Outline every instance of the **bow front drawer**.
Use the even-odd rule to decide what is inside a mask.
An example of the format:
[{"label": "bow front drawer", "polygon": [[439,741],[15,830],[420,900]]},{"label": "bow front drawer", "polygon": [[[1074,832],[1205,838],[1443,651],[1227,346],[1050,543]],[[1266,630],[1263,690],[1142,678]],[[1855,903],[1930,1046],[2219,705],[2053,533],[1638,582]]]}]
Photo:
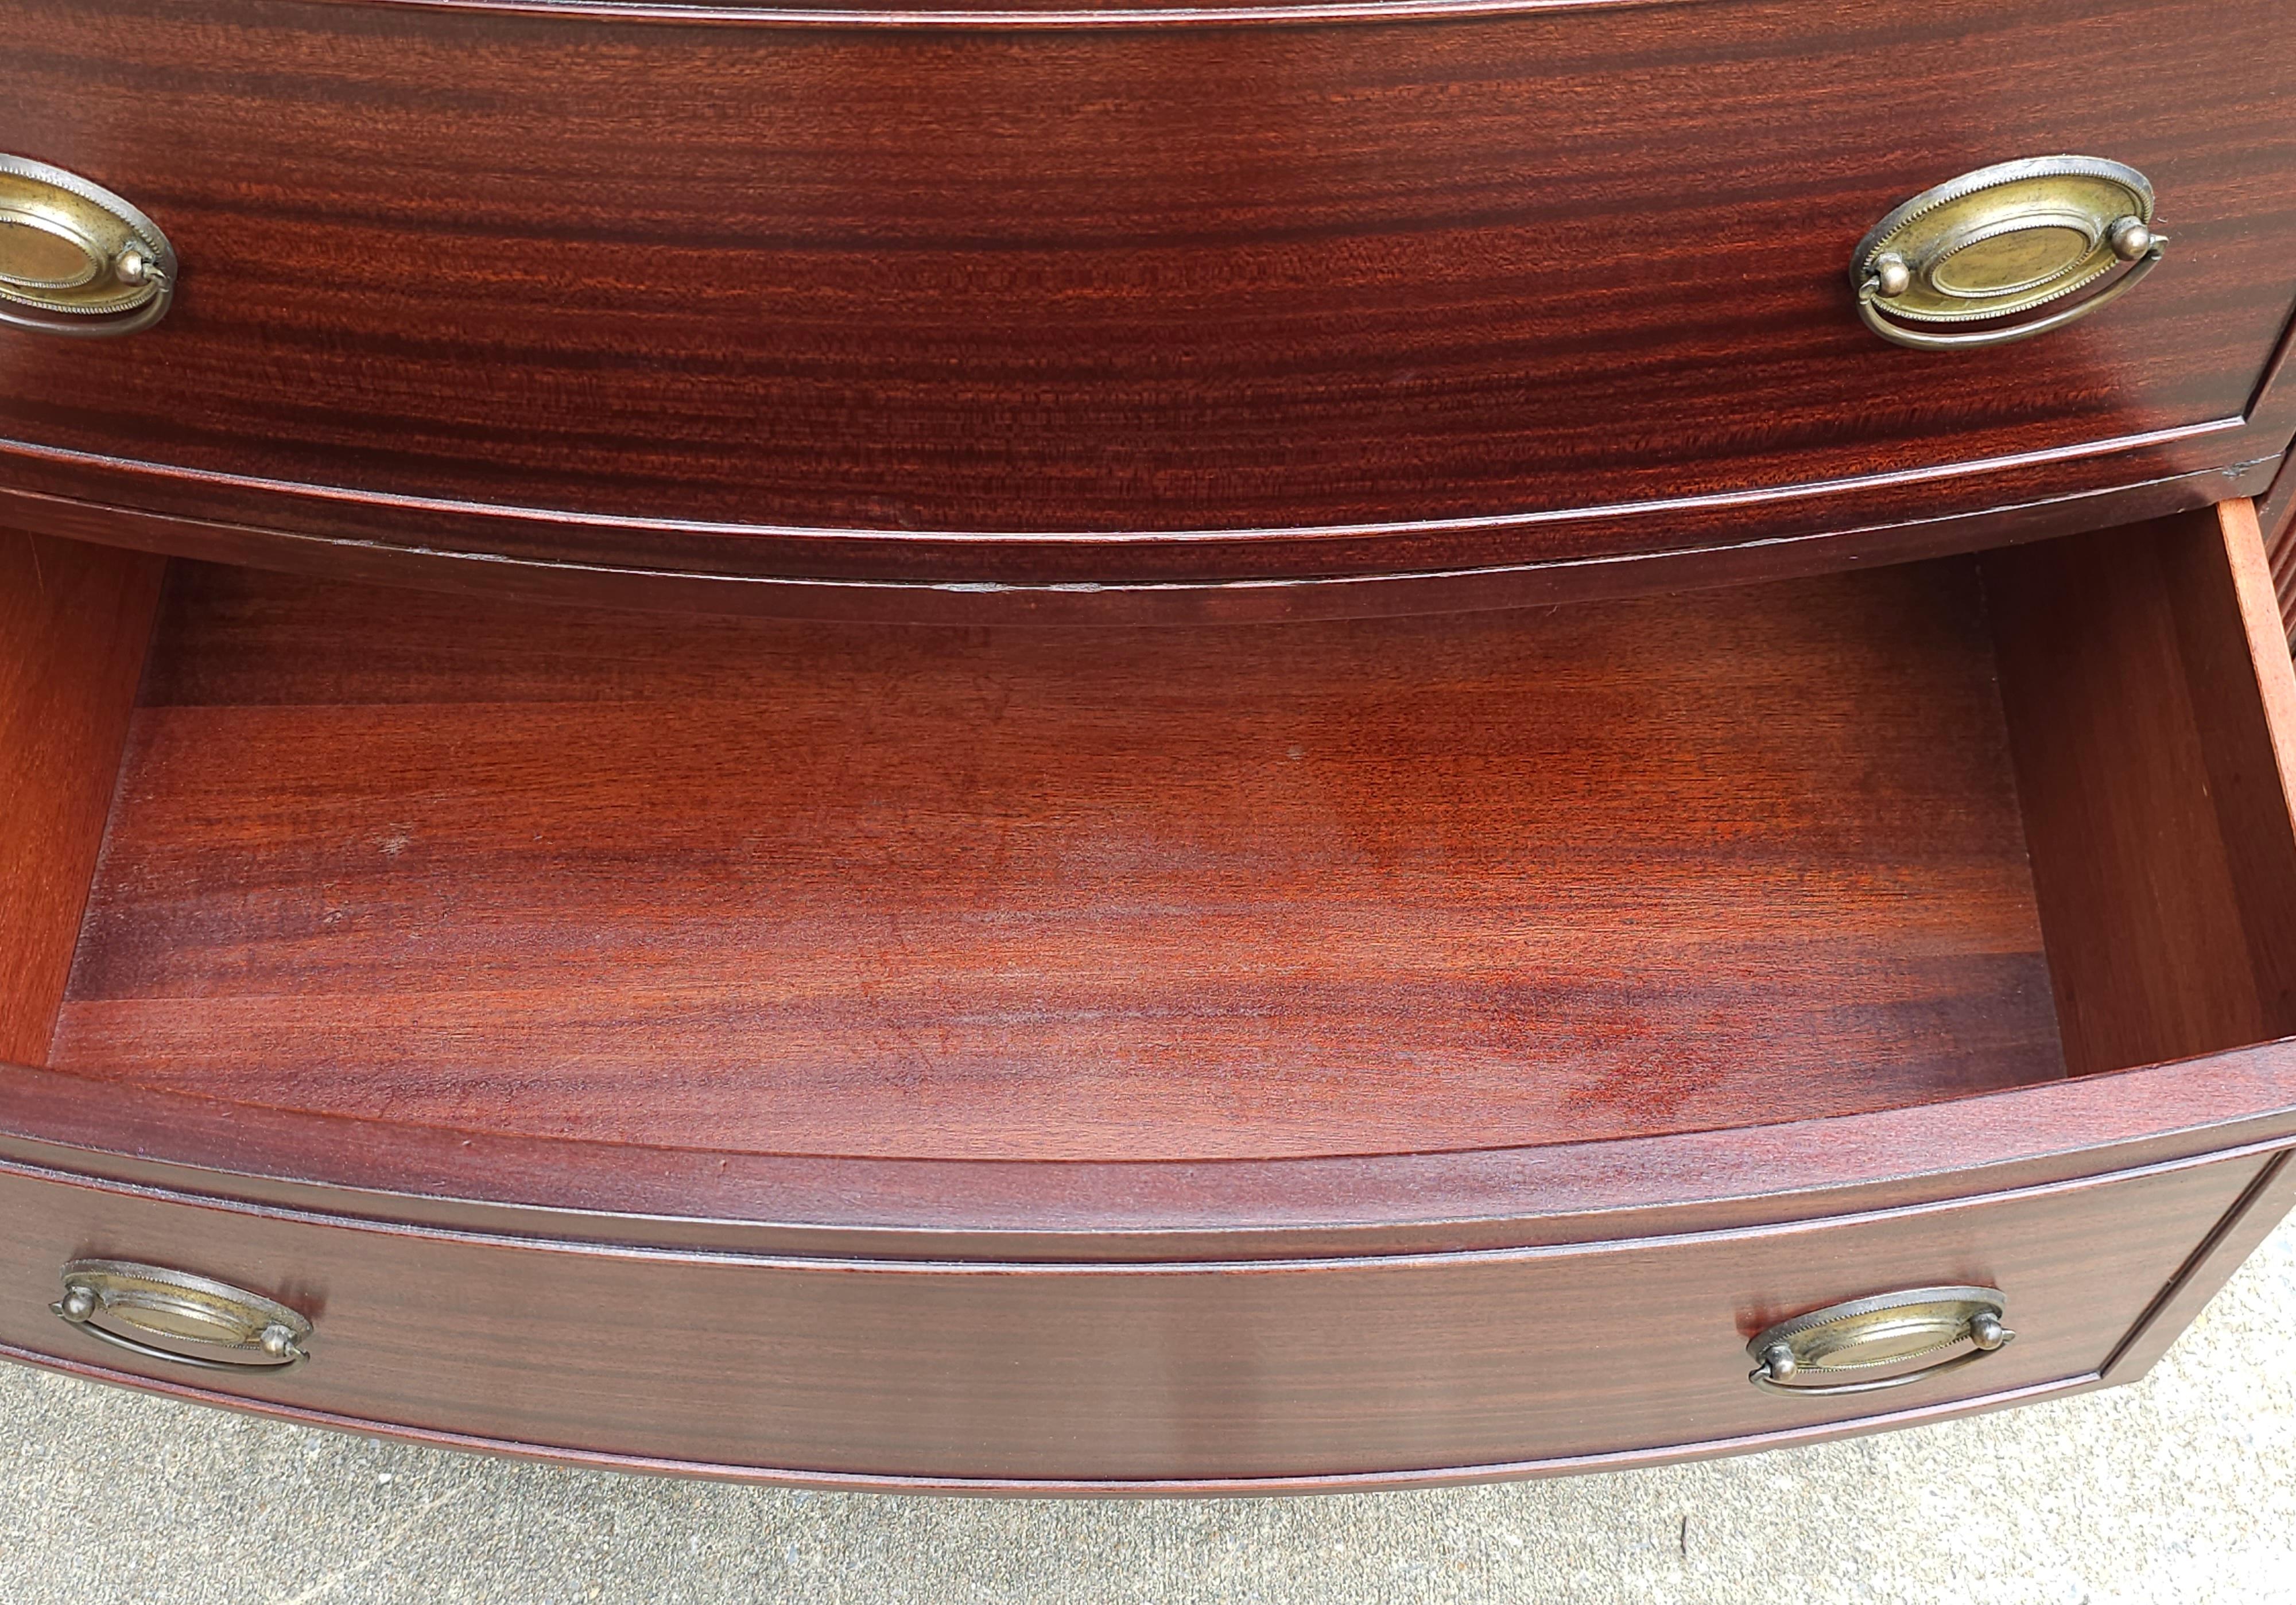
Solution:
[{"label": "bow front drawer", "polygon": [[[8,1285],[0,1341],[19,1356],[160,1383],[219,1400],[488,1447],[824,1480],[1062,1486],[1268,1485],[1569,1469],[1770,1442],[2091,1386],[2148,1336],[2149,1317],[2211,1269],[2201,1250],[2218,1227],[2251,1241],[2289,1200],[2281,1157],[2251,1154],[2181,1168],[1761,1229],[1502,1252],[1292,1263],[1062,1265],[801,1261],[426,1232],[0,1174],[0,1206],[15,1224],[0,1261]],[[147,1259],[265,1290],[314,1323],[306,1363],[201,1367],[100,1342],[45,1311],[66,1264],[96,1254]],[[1903,1387],[1793,1396],[1750,1385],[1747,1339],[1776,1318],[1864,1295],[1940,1282],[1979,1282],[2000,1291],[2013,1339],[1988,1354],[1963,1340],[1897,1364],[1835,1371],[1830,1387],[1913,1376]]]},{"label": "bow front drawer", "polygon": [[[1555,594],[1825,561],[1776,537],[1841,535],[1867,558],[2074,529],[2260,490],[2296,417],[2267,381],[2296,291],[2296,152],[2278,109],[2296,89],[2296,14],[2279,4],[2142,0],[2078,5],[1948,0],[1890,14],[1817,4],[1579,5],[1425,17],[1371,3],[1218,14],[801,13],[732,7],[622,19],[611,7],[145,0],[4,0],[0,151],[78,176],[149,218],[175,252],[161,321],[110,341],[0,325],[0,496],[20,524],[182,553],[722,610],[958,615],[1360,611]],[[152,259],[18,228],[28,260],[80,262],[113,297],[155,299]],[[2125,257],[2150,277],[2112,305],[2039,340],[1907,351],[1860,323],[1910,338],[1990,340],[2116,286]],[[1936,199],[1931,188],[2008,161],[2026,176]],[[25,284],[12,305],[93,294]]]},{"label": "bow front drawer", "polygon": [[[132,700],[151,600],[128,564],[115,654],[85,688],[127,725],[117,777],[88,761],[94,717],[0,725],[36,773],[86,767],[78,833],[25,815],[31,845],[0,929],[17,963],[0,1069],[0,1343],[16,1356],[326,1421],[580,1458],[769,1476],[1037,1487],[1283,1486],[1561,1469],[1756,1445],[2021,1399],[2138,1375],[2290,1202],[2296,1136],[2296,686],[2252,511],[2238,504],[2071,540],[1820,578],[1544,610],[1250,628],[1049,631],[672,618],[527,607],[179,564]],[[88,651],[110,553],[15,541],[0,577],[20,660]]]}]

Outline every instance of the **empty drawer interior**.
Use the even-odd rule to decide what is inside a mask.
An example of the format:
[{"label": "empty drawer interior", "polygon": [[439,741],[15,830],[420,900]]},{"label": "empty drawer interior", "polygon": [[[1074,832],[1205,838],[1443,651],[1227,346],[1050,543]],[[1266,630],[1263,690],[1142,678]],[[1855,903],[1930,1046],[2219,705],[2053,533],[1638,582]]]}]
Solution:
[{"label": "empty drawer interior", "polygon": [[481,1129],[792,1153],[1162,1159],[1426,1151],[1751,1124],[1909,1104],[2214,1050],[2291,1030],[2296,854],[2222,535],[2199,516],[1982,558],[1547,610],[1242,628],[1010,631],[676,618],[511,605],[184,563],[171,572],[49,1061],[82,1075],[267,1104]]}]

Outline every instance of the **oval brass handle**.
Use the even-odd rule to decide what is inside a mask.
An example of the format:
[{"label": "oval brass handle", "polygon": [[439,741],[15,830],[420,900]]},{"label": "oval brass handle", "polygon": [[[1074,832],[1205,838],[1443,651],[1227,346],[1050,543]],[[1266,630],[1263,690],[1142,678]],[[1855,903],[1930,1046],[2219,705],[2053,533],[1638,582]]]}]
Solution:
[{"label": "oval brass handle", "polygon": [[[210,1370],[284,1370],[305,1361],[314,1325],[299,1313],[276,1301],[204,1277],[165,1268],[116,1260],[82,1259],[62,1266],[63,1297],[49,1306],[54,1314],[94,1338],[143,1357]],[[183,1351],[162,1344],[184,1344]]]},{"label": "oval brass handle", "polygon": [[[1853,256],[1850,272],[1860,317],[1877,335],[1899,345],[1931,350],[1963,349],[2029,340],[2089,315],[2135,287],[2158,266],[2169,241],[2153,228],[2154,194],[2148,179],[2123,163],[2062,154],[1997,164],[1939,184],[1896,208],[1863,238]],[[2024,323],[2001,323],[2085,289],[2123,263],[2128,270],[2101,292]],[[1955,330],[1952,325],[1980,322],[1985,328]]]},{"label": "oval brass handle", "polygon": [[[1926,1380],[1976,1363],[2012,1341],[2016,1335],[2003,1324],[2006,1298],[1998,1290],[1976,1287],[1931,1287],[1850,1300],[1775,1323],[1757,1335],[1746,1347],[1758,1363],[1748,1379],[1757,1387],[1774,1393],[1824,1396],[1873,1392]],[[1795,1380],[1898,1364],[1909,1359],[1964,1346],[1967,1350],[1919,1368],[1882,1377],[1837,1381]]]},{"label": "oval brass handle", "polygon": [[76,175],[29,159],[0,153],[0,323],[72,337],[119,336],[148,328],[164,317],[171,303],[178,268],[174,250],[155,223],[124,199]]}]

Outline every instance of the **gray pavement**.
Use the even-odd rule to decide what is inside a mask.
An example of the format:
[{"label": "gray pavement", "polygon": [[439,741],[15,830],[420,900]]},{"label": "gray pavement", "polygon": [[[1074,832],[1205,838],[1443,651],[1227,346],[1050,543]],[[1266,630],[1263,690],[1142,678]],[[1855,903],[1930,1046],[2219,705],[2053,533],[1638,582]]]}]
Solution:
[{"label": "gray pavement", "polygon": [[0,1366],[0,1601],[11,1605],[123,1601],[1753,1601],[2207,1602],[2296,1601],[2296,1225],[2283,1227],[2143,1385],[1964,1421],[1729,1462],[1519,1485],[1376,1494],[1193,1502],[1013,1502],[798,1492],[614,1476],[390,1445],[211,1412],[16,1368]]}]

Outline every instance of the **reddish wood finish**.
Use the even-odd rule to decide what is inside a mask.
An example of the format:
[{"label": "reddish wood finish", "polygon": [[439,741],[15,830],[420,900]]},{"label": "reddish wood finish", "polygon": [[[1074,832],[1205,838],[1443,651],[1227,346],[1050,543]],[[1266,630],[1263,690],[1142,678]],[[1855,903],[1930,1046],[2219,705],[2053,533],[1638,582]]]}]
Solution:
[{"label": "reddish wood finish", "polygon": [[2219,510],[2070,543],[1996,553],[1986,560],[2016,764],[2069,1066],[2075,1073],[2201,1053],[2296,1032],[2296,687],[2251,508],[2238,502]]},{"label": "reddish wood finish", "polygon": [[2285,627],[2292,638],[2296,638],[2296,539],[2292,539],[2284,526],[2274,559],[2276,590]]},{"label": "reddish wood finish", "polygon": [[[1758,4],[1573,6],[1431,20],[1401,9],[1282,26],[766,26],[755,18],[234,0],[5,0],[0,24],[20,45],[0,87],[0,144],[83,171],[145,205],[186,262],[176,310],[149,335],[95,345],[0,332],[11,517],[71,517],[45,495],[220,524],[211,551],[279,530],[399,549],[515,554],[611,592],[619,568],[838,581],[1158,582],[1474,570],[1896,526],[2264,464],[2296,422],[2264,381],[2288,313],[2296,15],[2264,0],[1949,0],[1875,21],[1860,8]],[[1843,264],[1866,225],[1925,184],[2003,157],[2073,149],[2128,160],[2159,181],[2173,255],[2139,295],[2046,340],[1946,357],[1884,346],[1853,318]],[[827,606],[816,597],[745,593],[740,605]]]},{"label": "reddish wood finish", "polygon": [[1561,611],[1259,629],[1066,633],[801,626],[508,609],[201,568],[183,570],[162,629],[53,1061],[62,1069],[290,1109],[421,1117],[476,1130],[884,1158],[1241,1159],[1513,1146],[1872,1109],[2012,1085],[2062,1073],[2023,840],[1974,573],[1957,563]]},{"label": "reddish wood finish", "polygon": [[2296,1159],[2284,1149],[2259,1171],[2245,1199],[2235,1204],[2202,1243],[2182,1270],[2127,1338],[2102,1372],[2103,1380],[2113,1383],[2134,1380],[2150,1368],[2202,1310],[2248,1256],[2256,1250],[2296,1203]]},{"label": "reddish wood finish", "polygon": [[33,1167],[80,1172],[137,1188],[224,1195],[284,1208],[504,1235],[783,1256],[1059,1263],[1364,1257],[1580,1242],[1803,1220],[1818,1208],[1859,1212],[2056,1183],[2278,1142],[2296,1131],[2296,1044],[2281,1043],[2191,1060],[1868,1114],[1521,1149],[1220,1162],[872,1160],[502,1135],[381,1118],[313,1115],[139,1088],[127,1092],[53,1071],[0,1068],[0,1156]]},{"label": "reddish wood finish", "polygon": [[2204,530],[2171,549],[2170,589],[2214,799],[2238,895],[2246,947],[2245,961],[2254,978],[2268,1036],[2296,1035],[2296,847],[2290,835],[2296,823],[2296,666],[2283,651],[2283,620],[2253,505],[2234,501],[2218,509],[2222,544],[2207,539]]},{"label": "reddish wood finish", "polygon": [[2266,536],[2285,632],[2296,642],[2296,476],[2284,462],[2258,510]]},{"label": "reddish wood finish", "polygon": [[[1269,623],[1524,608],[1711,586],[1799,578],[2058,536],[2259,493],[2271,482],[2277,458],[1952,514],[1828,533],[1772,536],[1749,545],[1670,546],[1626,556],[1546,561],[1457,570],[1197,583],[1064,584],[879,583],[721,574],[537,560],[402,545],[367,537],[324,537],[118,508],[0,485],[0,509],[63,536],[184,557],[514,602],[753,617],[925,624],[1095,626],[1185,623]],[[2078,481],[2063,465],[1994,480],[1994,495],[2006,496]]]},{"label": "reddish wood finish", "polygon": [[[0,535],[0,1355],[190,1393],[43,1314],[63,1259],[98,1253],[183,1265],[289,1299],[320,1323],[309,1367],[205,1383],[200,1396],[309,1420],[603,1463],[837,1483],[1050,1489],[1312,1486],[1579,1469],[1789,1442],[2064,1392],[2140,1372],[2296,1194],[2296,695],[2254,518],[2185,510],[2270,486],[2289,438],[2296,13],[2261,0],[1943,0],[1928,7],[1251,0],[1184,13],[1045,0],[811,12],[538,0],[1,0],[0,147],[78,168],[152,209],[186,263],[170,319],[115,344],[0,333],[0,514],[48,535],[325,573],[313,581],[180,566],[105,825],[156,564]],[[1841,267],[1864,227],[1915,189],[1982,162],[2062,149],[2121,158],[2157,180],[2171,257],[2142,293],[2050,340],[1954,357],[1890,348],[1857,326]],[[2018,1343],[1944,1381],[1830,1405],[1748,1387],[1744,1339],[1775,1317],[1891,1287],[1967,1280],[2006,1289]],[[932,618],[932,627],[636,618],[469,599],[483,592],[693,610]],[[1189,618],[1201,630],[1011,631],[1108,619]]]},{"label": "reddish wood finish", "polygon": [[[1005,632],[568,615],[184,568],[160,630],[56,1052],[78,1074],[0,1070],[0,1353],[177,1392],[42,1312],[63,1258],[97,1253],[179,1265],[289,1299],[320,1322],[309,1368],[201,1383],[204,1396],[324,1422],[611,1464],[833,1483],[1053,1490],[1315,1486],[1571,1470],[1761,1446],[2062,1393],[2141,1371],[2288,1200],[2296,1081],[2280,922],[2296,848],[2287,796],[2296,679],[2271,626],[2259,532],[2237,508],[2011,555],[1538,614],[1201,631]],[[1775,1316],[1889,1288],[1967,1279],[2005,1288],[2019,1342],[1949,1380],[1835,1405],[1772,1400],[1745,1385],[1744,1338]],[[1131,1090],[1088,1085],[1152,995],[1173,1020]],[[1751,998],[1766,985],[1773,1012],[1657,1038],[1683,987]],[[2117,839],[2174,831],[2190,842],[2164,895]],[[2035,941],[2074,995],[2062,1080]],[[395,961],[412,1052],[341,1052],[346,1025],[388,1044]],[[1467,1051],[1493,1020],[1513,1027],[1512,1079]],[[2110,949],[2127,995],[2100,1011],[2082,980]],[[1740,1048],[1711,1085],[1682,1068],[1719,1043]],[[1763,974],[1727,955],[1755,940],[1793,961]],[[946,1097],[966,1033],[998,1033]],[[424,1023],[436,998],[462,999],[457,1037]],[[1456,1065],[1483,1077],[1480,1105],[1449,1098]]]},{"label": "reddish wood finish", "polygon": [[39,1061],[46,1055],[113,790],[113,782],[158,599],[162,564],[153,558],[0,529],[0,1058]]},{"label": "reddish wood finish", "polygon": [[[2266,1159],[2251,1157],[1841,1220],[1546,1249],[1374,1260],[1060,1267],[781,1261],[559,1246],[359,1225],[129,1194],[19,1173],[0,1173],[0,1207],[17,1225],[0,1252],[0,1282],[37,1290],[76,1254],[140,1257],[212,1273],[296,1304],[318,1323],[309,1365],[281,1376],[191,1380],[267,1407],[521,1446],[840,1482],[908,1479],[1003,1487],[1308,1483],[1554,1470],[1740,1446],[1913,1408],[2078,1385],[2096,1378],[2250,1194]],[[1943,1282],[1990,1283],[2007,1292],[2018,1341],[1948,1379],[1846,1401],[1779,1400],[1748,1385],[1744,1340],[1773,1319],[1863,1292]],[[0,1342],[20,1354],[144,1372],[19,1297],[0,1306]]]}]

